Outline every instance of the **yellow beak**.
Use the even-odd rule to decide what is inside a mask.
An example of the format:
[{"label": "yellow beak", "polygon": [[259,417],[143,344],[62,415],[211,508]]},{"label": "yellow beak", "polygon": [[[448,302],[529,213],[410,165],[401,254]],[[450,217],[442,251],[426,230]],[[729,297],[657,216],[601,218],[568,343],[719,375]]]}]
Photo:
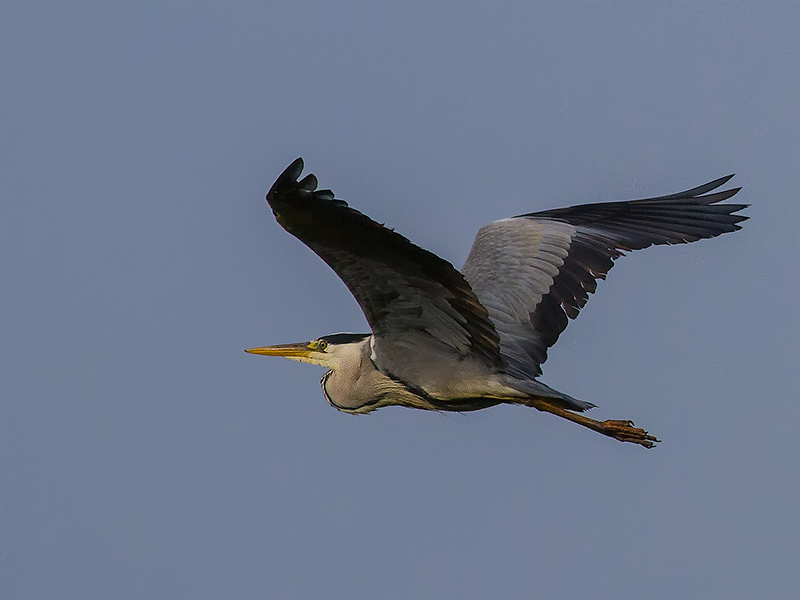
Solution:
[{"label": "yellow beak", "polygon": [[271,356],[280,356],[288,358],[308,358],[312,351],[307,341],[302,343],[298,343],[277,345],[254,348],[245,350],[247,353]]}]

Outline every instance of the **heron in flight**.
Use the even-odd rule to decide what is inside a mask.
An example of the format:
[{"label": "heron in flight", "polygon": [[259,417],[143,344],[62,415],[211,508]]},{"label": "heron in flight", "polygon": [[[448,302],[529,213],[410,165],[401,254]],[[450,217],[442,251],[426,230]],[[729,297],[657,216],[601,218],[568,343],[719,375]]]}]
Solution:
[{"label": "heron in flight", "polygon": [[595,406],[548,387],[538,379],[549,349],[584,304],[623,252],[660,244],[687,243],[737,230],[746,216],[735,214],[747,204],[719,204],[735,195],[740,188],[714,192],[733,176],[728,176],[680,193],[632,201],[587,204],[520,215],[490,223],[479,230],[462,270],[354,209],[327,189],[317,190],[317,178],[311,173],[300,179],[304,163],[299,157],[278,177],[266,197],[279,224],[304,243],[335,271],[359,303],[372,332],[367,334],[338,333],[307,342],[252,348],[249,353],[282,357],[327,367],[320,383],[327,402],[341,411],[358,414],[393,405],[437,411],[473,411],[504,403],[526,405],[561,417],[613,438],[651,448],[659,440],[627,420],[596,421],[580,413]]}]

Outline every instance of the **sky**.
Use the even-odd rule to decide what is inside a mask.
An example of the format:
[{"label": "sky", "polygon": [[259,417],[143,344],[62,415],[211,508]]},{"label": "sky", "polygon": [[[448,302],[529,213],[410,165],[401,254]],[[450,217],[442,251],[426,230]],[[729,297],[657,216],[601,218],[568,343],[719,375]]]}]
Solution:
[{"label": "sky", "polygon": [[[9,599],[416,598],[795,598],[800,591],[799,430],[800,262],[800,3],[583,3],[8,2],[0,6],[0,306],[1,596]],[[462,415],[387,408],[365,417],[339,413],[324,402],[318,367],[243,353],[245,348],[368,329],[361,312],[333,271],[276,223],[263,197],[278,174],[297,156],[339,198],[461,267],[478,227],[495,219],[559,206],[670,194],[734,172],[750,219],[739,232],[695,244],[647,249],[621,259],[550,353],[542,381],[597,406],[590,417],[631,419],[664,441],[653,451],[615,441],[532,408],[504,406]]]}]

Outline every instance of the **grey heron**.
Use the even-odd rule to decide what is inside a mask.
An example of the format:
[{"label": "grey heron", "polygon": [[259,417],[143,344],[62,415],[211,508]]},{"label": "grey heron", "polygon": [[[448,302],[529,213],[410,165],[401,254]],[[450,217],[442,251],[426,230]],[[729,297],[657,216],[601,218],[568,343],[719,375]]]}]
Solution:
[{"label": "grey heron", "polygon": [[634,201],[595,203],[525,214],[492,222],[479,230],[462,270],[354,209],[327,189],[317,190],[317,178],[311,173],[300,179],[304,163],[299,157],[278,177],[266,196],[279,225],[303,242],[336,272],[360,305],[372,332],[367,334],[333,334],[307,342],[251,348],[248,353],[277,356],[328,367],[320,382],[326,400],[338,410],[358,414],[393,405],[437,411],[472,411],[504,403],[526,405],[561,417],[613,438],[651,448],[659,440],[627,420],[598,421],[579,414],[595,405],[552,389],[539,380],[548,350],[579,311],[618,258],[626,252],[658,244],[688,243],[740,229],[745,204],[719,204],[735,195],[740,188],[717,191],[732,175],[680,193]]}]

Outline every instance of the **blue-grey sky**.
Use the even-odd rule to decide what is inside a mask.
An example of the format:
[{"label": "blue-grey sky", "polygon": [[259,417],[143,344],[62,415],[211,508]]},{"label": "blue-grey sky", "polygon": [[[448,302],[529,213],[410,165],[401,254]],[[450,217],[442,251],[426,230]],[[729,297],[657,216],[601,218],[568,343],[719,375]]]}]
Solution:
[{"label": "blue-grey sky", "polygon": [[[800,431],[800,268],[800,6],[796,3],[593,3],[3,2],[0,17],[2,249],[2,597],[11,599],[266,598],[795,598],[800,587]],[[364,318],[342,283],[316,256],[276,225],[263,196],[280,171],[297,156],[339,197],[460,267],[479,226],[493,219],[559,206],[673,193],[733,172],[751,218],[739,232],[689,246],[650,248],[622,259],[549,355],[543,381],[598,406],[592,417],[632,419],[664,440],[655,451],[622,444],[536,410],[506,406],[460,416],[389,408],[362,418],[339,413],[323,401],[317,367],[244,354],[245,348],[367,328]]]}]

